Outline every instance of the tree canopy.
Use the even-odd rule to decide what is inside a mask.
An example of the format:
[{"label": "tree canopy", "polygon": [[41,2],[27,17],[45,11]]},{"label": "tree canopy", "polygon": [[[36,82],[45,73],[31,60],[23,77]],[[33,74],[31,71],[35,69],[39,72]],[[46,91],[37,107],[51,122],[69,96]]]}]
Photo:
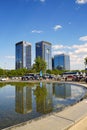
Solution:
[{"label": "tree canopy", "polygon": [[37,57],[35,60],[35,62],[33,66],[33,69],[37,70],[35,71],[37,72],[41,72],[39,71],[45,72],[46,71],[46,67],[47,65],[45,61],[45,59],[44,61],[41,57]]},{"label": "tree canopy", "polygon": [[85,62],[84,60],[85,68],[86,70],[87,64],[87,57],[84,58]]}]

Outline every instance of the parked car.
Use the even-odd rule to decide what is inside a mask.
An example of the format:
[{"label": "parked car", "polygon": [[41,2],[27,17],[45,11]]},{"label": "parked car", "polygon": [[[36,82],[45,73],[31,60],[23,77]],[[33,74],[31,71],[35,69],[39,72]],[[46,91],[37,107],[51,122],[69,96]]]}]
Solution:
[{"label": "parked car", "polygon": [[42,78],[45,79],[49,79],[49,76],[51,75],[47,74],[43,74]]},{"label": "parked car", "polygon": [[33,80],[34,78],[34,74],[27,74],[21,77],[23,78],[20,79],[25,80]]},{"label": "parked car", "polygon": [[65,81],[74,81],[75,77],[76,76],[69,75],[65,77]]},{"label": "parked car", "polygon": [[50,74],[49,77],[49,79],[56,79],[56,76],[54,74]]},{"label": "parked car", "polygon": [[8,78],[2,77],[0,77],[0,81],[6,81],[7,79]]}]

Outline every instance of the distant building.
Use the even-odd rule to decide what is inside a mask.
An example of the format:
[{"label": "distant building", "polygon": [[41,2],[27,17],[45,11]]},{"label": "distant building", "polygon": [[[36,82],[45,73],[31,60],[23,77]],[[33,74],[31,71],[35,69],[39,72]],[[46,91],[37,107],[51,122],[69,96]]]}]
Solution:
[{"label": "distant building", "polygon": [[70,70],[70,59],[69,55],[61,54],[57,55],[55,55],[54,58],[54,69],[59,69]]},{"label": "distant building", "polygon": [[52,69],[52,64],[51,51],[51,45],[52,47],[51,43],[44,41],[39,41],[41,42],[37,42],[36,45],[36,58],[40,56],[40,57],[46,61],[47,65],[47,69],[53,70]]},{"label": "distant building", "polygon": [[24,68],[29,69],[31,68],[31,44],[25,41],[21,41],[17,43],[16,44],[16,69]]}]

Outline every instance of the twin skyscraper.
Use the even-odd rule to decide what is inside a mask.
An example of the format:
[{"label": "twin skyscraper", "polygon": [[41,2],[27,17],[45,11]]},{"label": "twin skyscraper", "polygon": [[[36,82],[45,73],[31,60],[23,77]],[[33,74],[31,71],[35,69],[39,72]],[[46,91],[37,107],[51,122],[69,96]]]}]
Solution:
[{"label": "twin skyscraper", "polygon": [[[32,55],[31,57],[32,53],[31,55],[32,51],[31,48],[31,44],[25,41],[21,41],[17,43],[16,44],[16,69],[24,68],[29,69],[31,69],[31,65]],[[52,69],[52,55],[51,54],[52,50],[51,52],[52,44],[51,43],[43,41],[39,41],[41,42],[37,42],[35,45],[36,54],[36,58],[39,56],[46,61],[47,65],[47,69],[53,70]]]},{"label": "twin skyscraper", "polygon": [[[56,55],[54,57],[52,61],[52,44],[48,42],[44,41],[39,41],[41,42],[37,42],[35,45],[35,52],[36,50],[35,58],[39,57],[38,56],[45,60],[47,64],[47,68],[46,69],[52,70],[52,68],[57,69],[61,69],[70,70],[70,60],[69,56],[64,54]],[[18,69],[22,68],[31,69],[32,65],[31,60],[32,62],[32,55],[31,53],[33,52],[31,48],[31,43],[29,43],[25,41],[21,41],[17,43],[16,43],[15,47],[16,53],[15,51],[16,57],[15,64],[15,68]]]}]

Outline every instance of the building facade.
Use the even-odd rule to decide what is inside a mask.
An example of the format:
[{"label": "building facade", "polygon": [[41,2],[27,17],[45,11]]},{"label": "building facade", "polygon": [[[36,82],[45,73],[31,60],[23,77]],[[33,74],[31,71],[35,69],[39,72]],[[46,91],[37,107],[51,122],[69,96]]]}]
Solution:
[{"label": "building facade", "polygon": [[45,60],[47,64],[47,68],[45,69],[49,69],[52,70],[52,64],[51,51],[51,45],[52,47],[51,43],[44,41],[40,41],[42,42],[37,42],[36,45],[36,58],[40,56],[41,58]]},{"label": "building facade", "polygon": [[70,70],[70,59],[69,55],[61,54],[57,55],[55,55],[54,58],[54,69],[59,69]]},{"label": "building facade", "polygon": [[17,43],[16,43],[15,47],[16,45],[16,53],[15,51],[16,55],[16,66],[15,64],[16,67],[14,68],[18,69],[23,68],[30,69],[31,67],[31,44],[25,41],[21,41]]}]

